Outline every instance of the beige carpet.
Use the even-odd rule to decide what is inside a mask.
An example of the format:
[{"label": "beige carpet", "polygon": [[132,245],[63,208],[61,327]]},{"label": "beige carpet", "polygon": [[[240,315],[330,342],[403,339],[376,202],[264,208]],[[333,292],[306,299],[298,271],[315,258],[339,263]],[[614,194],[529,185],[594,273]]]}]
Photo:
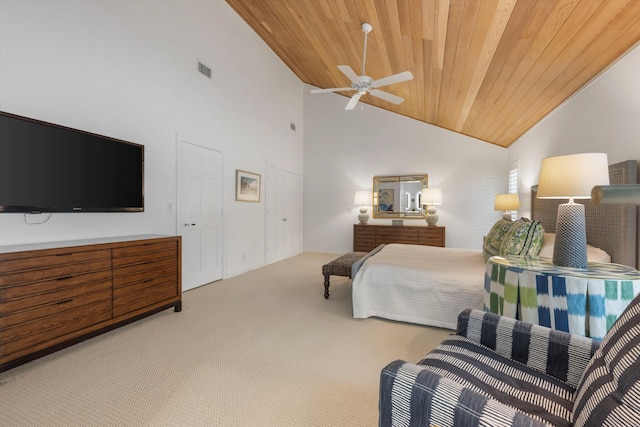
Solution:
[{"label": "beige carpet", "polygon": [[357,321],[351,317],[350,280],[332,276],[331,298],[324,300],[321,266],[334,258],[335,254],[307,253],[233,278],[204,286],[184,293],[182,313],[168,310],[9,371],[0,374],[0,426],[377,426],[378,383],[380,370],[394,359],[417,361],[452,331],[372,318]]}]

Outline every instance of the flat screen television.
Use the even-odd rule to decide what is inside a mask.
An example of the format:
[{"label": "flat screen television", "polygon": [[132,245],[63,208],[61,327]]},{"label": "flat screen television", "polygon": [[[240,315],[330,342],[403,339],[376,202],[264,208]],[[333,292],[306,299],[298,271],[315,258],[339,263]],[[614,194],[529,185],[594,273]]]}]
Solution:
[{"label": "flat screen television", "polygon": [[144,146],[7,113],[0,111],[0,213],[83,212],[144,212]]}]

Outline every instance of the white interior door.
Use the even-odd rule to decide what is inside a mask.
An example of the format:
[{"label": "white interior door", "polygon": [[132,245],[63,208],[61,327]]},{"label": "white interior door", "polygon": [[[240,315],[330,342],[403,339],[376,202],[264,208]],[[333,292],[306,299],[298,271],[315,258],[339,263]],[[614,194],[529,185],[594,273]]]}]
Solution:
[{"label": "white interior door", "polygon": [[178,152],[179,161],[178,212],[178,230],[182,237],[182,287],[185,291],[223,278],[222,201],[222,153],[196,145],[181,139]]},{"label": "white interior door", "polygon": [[267,211],[266,216],[267,226],[266,247],[266,262],[271,263],[300,254],[302,250],[302,202],[301,179],[299,175],[270,166],[267,171],[266,198]]}]

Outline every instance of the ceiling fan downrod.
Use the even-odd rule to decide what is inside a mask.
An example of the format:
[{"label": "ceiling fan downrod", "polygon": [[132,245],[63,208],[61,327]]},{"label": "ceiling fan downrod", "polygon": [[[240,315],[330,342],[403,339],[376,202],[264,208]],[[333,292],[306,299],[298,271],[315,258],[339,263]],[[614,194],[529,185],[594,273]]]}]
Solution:
[{"label": "ceiling fan downrod", "polygon": [[364,22],[361,27],[362,27],[362,31],[364,32],[364,49],[363,53],[362,72],[361,76],[365,76],[365,67],[366,57],[367,43],[368,33],[372,31],[372,25],[368,23]]}]

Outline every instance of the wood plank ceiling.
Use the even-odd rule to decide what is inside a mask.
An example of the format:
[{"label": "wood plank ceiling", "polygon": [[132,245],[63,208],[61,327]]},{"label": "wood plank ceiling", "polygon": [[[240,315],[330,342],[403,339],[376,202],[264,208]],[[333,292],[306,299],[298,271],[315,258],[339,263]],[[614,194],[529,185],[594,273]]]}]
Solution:
[{"label": "wood plank ceiling", "polygon": [[[349,65],[357,74],[361,74],[364,37],[360,24],[367,22],[374,26],[367,43],[366,74],[376,79],[408,70],[415,76],[413,80],[384,87],[385,91],[406,98],[403,103],[396,105],[367,94],[360,101],[425,122],[505,147],[510,145],[527,130],[637,43],[640,39],[640,0],[225,0],[303,82],[321,88],[350,87],[349,79],[335,67],[341,64]],[[354,92],[339,92],[350,98]]]}]

